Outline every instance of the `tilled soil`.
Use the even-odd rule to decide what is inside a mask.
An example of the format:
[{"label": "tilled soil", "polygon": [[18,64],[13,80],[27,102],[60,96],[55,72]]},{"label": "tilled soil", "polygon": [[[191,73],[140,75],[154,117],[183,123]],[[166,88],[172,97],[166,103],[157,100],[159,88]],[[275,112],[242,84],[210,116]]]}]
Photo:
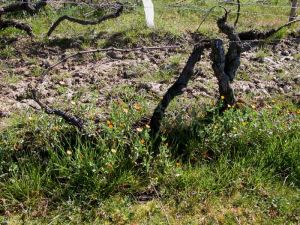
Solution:
[{"label": "tilled soil", "polygon": [[[128,86],[135,88],[138,95],[140,91],[146,92],[150,99],[159,99],[175,80],[184,66],[191,48],[174,50],[139,51],[127,53],[110,52],[94,55],[90,54],[78,56],[59,65],[50,71],[38,88],[43,102],[52,105],[61,105],[76,99],[77,104],[94,104],[98,107],[104,107],[112,98],[112,88]],[[264,45],[263,47],[255,46],[242,54],[239,71],[233,85],[236,94],[241,98],[250,97],[256,99],[270,98],[277,95],[283,95],[294,99],[299,102],[300,96],[300,38]],[[30,98],[29,87],[34,85],[39,79],[41,72],[46,68],[63,58],[67,53],[76,51],[76,49],[65,50],[59,47],[44,45],[24,38],[7,44],[13,52],[11,56],[1,56],[0,84],[0,118],[9,117],[13,112],[25,110],[31,107],[39,108],[37,104]],[[185,97],[190,98],[196,97],[201,98],[217,98],[218,94],[217,87],[217,81],[213,74],[208,51],[196,68],[196,74],[186,90]],[[154,75],[160,71],[166,71],[173,74],[169,79],[161,79]],[[180,57],[179,63],[175,63],[171,60],[173,56]]]}]

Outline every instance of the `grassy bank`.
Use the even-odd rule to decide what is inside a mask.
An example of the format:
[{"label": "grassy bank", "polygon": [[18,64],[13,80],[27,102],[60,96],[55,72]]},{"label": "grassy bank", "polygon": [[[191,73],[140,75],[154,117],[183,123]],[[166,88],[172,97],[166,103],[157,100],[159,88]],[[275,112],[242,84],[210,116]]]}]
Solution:
[{"label": "grassy bank", "polygon": [[[138,122],[152,113],[161,96],[148,90],[148,86],[141,88],[137,84],[161,84],[164,92],[181,70],[189,53],[186,49],[161,55],[157,53],[149,54],[126,55],[117,60],[107,55],[96,54],[85,58],[76,58],[48,74],[49,80],[45,85],[51,90],[42,101],[52,100],[49,105],[67,110],[85,119],[87,125],[84,132],[79,131],[58,117],[49,115],[28,106],[12,112],[13,106],[8,107],[9,115],[0,118],[0,224],[174,224],[300,224],[300,151],[300,110],[296,92],[299,88],[293,74],[288,74],[281,65],[271,75],[267,64],[257,64],[258,60],[270,62],[271,50],[261,47],[260,51],[242,61],[245,71],[239,72],[237,79],[251,81],[254,75],[260,74],[265,80],[261,85],[276,79],[290,82],[282,82],[282,86],[296,91],[279,94],[277,89],[265,98],[256,98],[255,93],[236,93],[242,96],[237,106],[220,115],[214,92],[217,90],[209,62],[204,60],[197,70],[204,70],[202,80],[192,81],[198,85],[204,80],[211,80],[204,87],[210,95],[204,98],[200,92],[181,96],[171,103],[162,125],[161,142],[158,146],[153,144],[149,134],[149,126]],[[48,7],[38,14],[30,17],[22,13],[10,16],[30,24],[36,37],[32,40],[25,38],[24,33],[13,29],[1,30],[0,54],[1,62],[0,66],[6,90],[21,90],[22,94],[15,93],[5,99],[16,99],[20,102],[29,99],[24,82],[34,82],[44,69],[42,64],[49,59],[51,64],[57,62],[67,52],[98,47],[129,47],[145,45],[166,45],[184,42],[190,50],[191,32],[196,30],[207,9],[216,4],[211,1],[185,1],[188,6],[176,6],[173,1],[156,1],[156,27],[153,31],[145,27],[143,8],[138,5],[133,9],[128,7],[120,17],[95,26],[80,26],[65,22],[59,26],[50,39],[44,37],[50,25],[60,16],[65,14],[93,19],[98,13],[85,6]],[[276,27],[286,22],[290,10],[282,6],[286,1],[270,1],[271,8],[264,5],[243,5],[238,31]],[[217,8],[200,28],[199,33],[212,37],[220,36],[216,24],[216,19],[224,12]],[[105,57],[112,62],[127,60],[127,64],[110,64],[114,69],[103,74],[93,68]],[[88,79],[78,79],[82,86],[66,85],[66,79],[77,79],[74,75],[75,65],[82,65],[75,70],[83,73]],[[288,53],[291,70],[297,72],[298,53]],[[295,29],[296,25],[289,30],[283,30],[274,38],[282,38]],[[74,92],[71,100],[66,99],[69,89]],[[0,91],[0,99],[11,94]],[[235,11],[236,6],[220,3]],[[152,153],[158,148],[160,153],[156,156]],[[248,60],[256,60],[254,67]],[[88,74],[96,75],[89,81]],[[232,13],[230,21],[236,19]],[[126,79],[122,71],[127,72]],[[82,100],[88,95],[87,101]]]},{"label": "grassy bank", "polygon": [[229,110],[222,116],[206,114],[201,109],[194,109],[198,116],[188,121],[185,115],[180,119],[165,122],[166,129],[163,134],[163,140],[160,146],[160,155],[154,158],[150,155],[152,150],[147,127],[132,127],[133,123],[147,110],[142,102],[130,104],[117,102],[112,104],[109,119],[104,123],[98,125],[97,132],[89,135],[82,135],[59,119],[30,112],[10,120],[8,127],[1,132],[0,152],[1,162],[0,194],[2,219],[9,218],[28,221],[39,224],[43,222],[63,223],[94,223],[133,224],[138,223],[165,224],[168,217],[170,224],[227,223],[281,224],[288,221],[292,224],[299,222],[299,185],[300,171],[299,162],[300,158],[299,149],[300,139],[299,118],[299,108],[292,105],[284,106],[270,102],[270,108],[256,109],[247,107]]}]

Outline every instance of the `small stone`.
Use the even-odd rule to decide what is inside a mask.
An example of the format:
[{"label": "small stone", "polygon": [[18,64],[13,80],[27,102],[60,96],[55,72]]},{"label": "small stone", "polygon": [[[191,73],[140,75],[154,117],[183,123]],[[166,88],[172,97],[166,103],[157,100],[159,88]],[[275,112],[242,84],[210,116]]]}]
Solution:
[{"label": "small stone", "polygon": [[151,57],[150,60],[150,62],[155,64],[159,64],[159,60],[154,57]]},{"label": "small stone", "polygon": [[265,58],[261,57],[255,59],[258,61],[256,62],[263,63],[265,62]]},{"label": "small stone", "polygon": [[0,118],[3,117],[8,117],[9,115],[9,113],[4,111],[0,111]]},{"label": "small stone", "polygon": [[138,74],[136,72],[132,71],[124,71],[123,76],[123,78],[127,79],[134,78],[138,77]]},{"label": "small stone", "polygon": [[286,93],[290,91],[291,91],[292,87],[287,85],[286,84],[283,88],[284,92]]},{"label": "small stone", "polygon": [[285,50],[283,51],[281,51],[281,55],[286,56],[290,55],[289,54],[289,52]]},{"label": "small stone", "polygon": [[295,83],[296,84],[300,84],[300,75],[297,76],[293,79]]},{"label": "small stone", "polygon": [[26,71],[25,70],[23,74],[25,75],[23,76],[28,76],[32,73],[28,70],[27,70]]},{"label": "small stone", "polygon": [[282,59],[285,61],[292,61],[294,59],[293,56],[287,56]]},{"label": "small stone", "polygon": [[144,54],[142,56],[141,54],[141,59],[144,61],[150,61],[148,56]]},{"label": "small stone", "polygon": [[107,52],[107,56],[108,56],[114,59],[123,59],[123,55],[122,54],[118,52],[113,51],[111,52]]},{"label": "small stone", "polygon": [[277,64],[273,61],[275,60],[270,59],[272,58],[266,57],[265,56],[264,61],[271,64]]},{"label": "small stone", "polygon": [[265,89],[261,89],[260,92],[266,96],[270,96],[269,92]]},{"label": "small stone", "polygon": [[154,58],[159,59],[161,58],[159,54],[154,54]]},{"label": "small stone", "polygon": [[280,94],[284,94],[284,92],[283,88],[279,88],[278,90]]}]

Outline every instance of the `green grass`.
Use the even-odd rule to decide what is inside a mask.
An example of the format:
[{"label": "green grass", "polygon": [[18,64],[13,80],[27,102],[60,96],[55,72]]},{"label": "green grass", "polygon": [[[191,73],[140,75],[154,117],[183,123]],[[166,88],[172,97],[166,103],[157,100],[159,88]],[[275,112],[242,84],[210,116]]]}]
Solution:
[{"label": "green grass", "polygon": [[[67,108],[73,108],[71,112],[87,119],[86,133],[80,132],[57,117],[31,110],[17,112],[5,120],[0,127],[0,223],[6,221],[12,224],[203,224],[300,224],[300,166],[300,113],[299,105],[287,98],[265,100],[265,107],[241,105],[220,115],[216,114],[216,103],[212,100],[198,100],[179,97],[172,102],[163,123],[158,156],[153,156],[153,144],[149,134],[149,127],[135,123],[143,117],[150,115],[158,99],[150,100],[148,95],[126,85],[112,88],[104,94],[107,101],[101,109],[95,106],[101,84],[95,84],[91,103],[78,105],[80,97],[88,90],[79,87],[71,102],[66,102]],[[163,13],[164,6],[175,1],[159,1],[156,5],[156,30],[146,29],[142,7],[127,11],[120,17],[95,26],[84,26],[63,22],[48,41],[44,36],[51,23],[61,15],[81,16],[91,10],[86,8],[70,7],[54,10],[50,7],[32,18],[21,14],[16,19],[27,21],[32,26],[38,43],[44,44],[48,47],[77,48],[148,45],[159,43],[175,43],[196,30],[204,14],[200,10],[172,8]],[[172,56],[159,66],[159,72],[147,75],[147,63],[129,69],[142,81],[167,81],[180,71],[181,63],[185,62],[187,55],[179,53]],[[240,19],[239,31],[251,29],[268,29],[286,22],[287,18],[270,15],[260,16],[244,13]],[[223,10],[217,9],[200,28],[199,32],[211,36],[219,36],[215,22]],[[288,14],[288,10],[258,6],[243,6],[243,12],[255,12],[267,14]],[[0,59],[15,58],[17,52],[14,47],[1,43]],[[42,69],[38,64],[38,56],[28,56],[24,58],[31,66],[31,76],[38,76]],[[4,38],[24,37],[23,33],[12,28],[0,32]],[[190,1],[186,3],[206,10],[213,5],[210,1]],[[13,74],[3,78],[4,82],[13,84],[19,82],[19,77]],[[59,82],[70,74],[52,74],[51,80]],[[255,56],[265,58],[269,53],[261,49]],[[249,75],[241,71],[238,79],[249,80]],[[67,91],[65,87],[60,87],[55,90],[62,94]],[[281,0],[271,3],[280,5],[287,3]],[[285,37],[285,30],[275,37]],[[97,54],[94,59],[101,59],[103,55]],[[94,118],[101,120],[98,124],[93,123]],[[10,67],[2,62],[1,68]]]},{"label": "green grass", "polygon": [[[163,141],[160,145],[160,156],[152,157],[151,141],[146,126],[136,130],[131,125],[148,110],[143,99],[126,104],[120,100],[109,107],[112,111],[106,121],[99,124],[98,132],[90,136],[82,135],[59,119],[41,114],[30,113],[21,117],[17,116],[11,120],[11,124],[1,132],[0,153],[1,158],[0,197],[1,201],[0,212],[4,215],[7,211],[14,215],[8,220],[20,220],[22,216],[33,223],[42,223],[47,222],[76,224],[82,222],[104,224],[117,224],[148,223],[153,224],[166,223],[166,217],[174,224],[185,224],[200,220],[206,223],[233,223],[237,220],[246,222],[250,218],[251,223],[282,224],[285,220],[294,223],[299,222],[299,187],[300,169],[299,165],[300,155],[298,149],[300,142],[299,109],[292,105],[284,107],[279,104],[269,109],[254,110],[246,107],[238,110],[229,110],[222,116],[215,115],[207,117],[198,108],[198,116],[187,121],[183,118],[175,121],[167,120],[164,123]],[[143,204],[137,201],[143,193],[151,199]],[[46,217],[42,220],[35,216],[44,213]],[[20,204],[24,208],[20,212]]]},{"label": "green grass", "polygon": [[[121,16],[114,20],[109,20],[94,26],[84,26],[64,21],[53,34],[53,37],[76,39],[79,37],[85,37],[84,43],[88,46],[98,43],[101,45],[136,45],[141,43],[152,43],[152,39],[156,37],[164,37],[175,42],[179,38],[184,38],[187,32],[195,32],[200,22],[211,7],[219,4],[235,12],[236,8],[233,4],[219,3],[216,1],[186,1],[180,4],[176,8],[176,2],[168,0],[155,2],[155,15],[156,28],[154,31],[146,28],[143,9],[141,5],[137,5],[132,10],[129,6],[137,2],[133,1],[128,5],[128,1],[125,2],[125,11]],[[271,27],[276,27],[288,21],[289,10],[287,2],[282,0],[271,3],[272,8],[265,4],[247,5],[248,1],[241,1],[242,7],[239,23],[238,31],[242,31],[252,29],[268,29]],[[48,6],[45,10],[34,16],[27,16],[22,13],[17,15],[17,19],[24,21],[31,25],[37,40],[46,41],[45,36],[52,23],[61,15],[66,15],[93,20],[96,16],[100,16],[105,13],[94,11],[89,7],[83,5],[79,7],[69,5],[58,9]],[[198,31],[205,35],[212,37],[218,36],[218,29],[216,24],[216,20],[224,11],[220,8],[216,8],[207,18]],[[0,32],[7,37],[14,37],[17,35],[24,35],[24,33],[13,28]],[[118,34],[123,34],[119,39],[107,38],[103,41],[100,34],[104,32],[113,37]],[[275,38],[280,38],[284,37],[288,30],[284,29],[277,34]],[[235,19],[236,13],[232,13],[230,17],[232,23]]]}]

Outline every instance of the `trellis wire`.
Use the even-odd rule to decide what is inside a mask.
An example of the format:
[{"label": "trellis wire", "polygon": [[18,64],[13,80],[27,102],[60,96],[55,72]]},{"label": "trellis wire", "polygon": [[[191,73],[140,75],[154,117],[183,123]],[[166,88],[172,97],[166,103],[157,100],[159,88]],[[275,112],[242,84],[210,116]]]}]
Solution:
[{"label": "trellis wire", "polygon": [[[165,9],[163,10],[170,9],[187,10],[196,11],[200,11],[206,13],[210,10],[207,8],[200,8],[200,6],[195,5],[179,4],[181,5],[175,4],[167,4],[165,5],[155,5],[153,6],[157,9]],[[108,7],[112,8],[116,5],[113,3],[97,3],[99,4],[94,3],[76,2],[71,1],[67,1],[49,0],[49,4],[53,3],[60,4],[70,4],[82,6],[99,7],[103,8]],[[240,12],[230,12],[233,14],[243,14],[247,15],[264,16],[288,17],[289,17],[288,12],[285,14],[262,13],[256,12],[242,11]],[[256,3],[250,3],[240,3],[241,6],[245,5],[249,5],[272,8],[286,8],[293,9],[291,8],[296,8],[298,7],[293,7],[286,5],[264,5]],[[208,2],[212,2],[217,4],[218,5],[228,4],[229,5],[238,5],[238,3],[232,2],[218,2],[209,0]],[[127,8],[137,8],[139,7],[135,4],[124,3],[124,7]],[[4,2],[6,1],[2,1],[0,2]]]}]

